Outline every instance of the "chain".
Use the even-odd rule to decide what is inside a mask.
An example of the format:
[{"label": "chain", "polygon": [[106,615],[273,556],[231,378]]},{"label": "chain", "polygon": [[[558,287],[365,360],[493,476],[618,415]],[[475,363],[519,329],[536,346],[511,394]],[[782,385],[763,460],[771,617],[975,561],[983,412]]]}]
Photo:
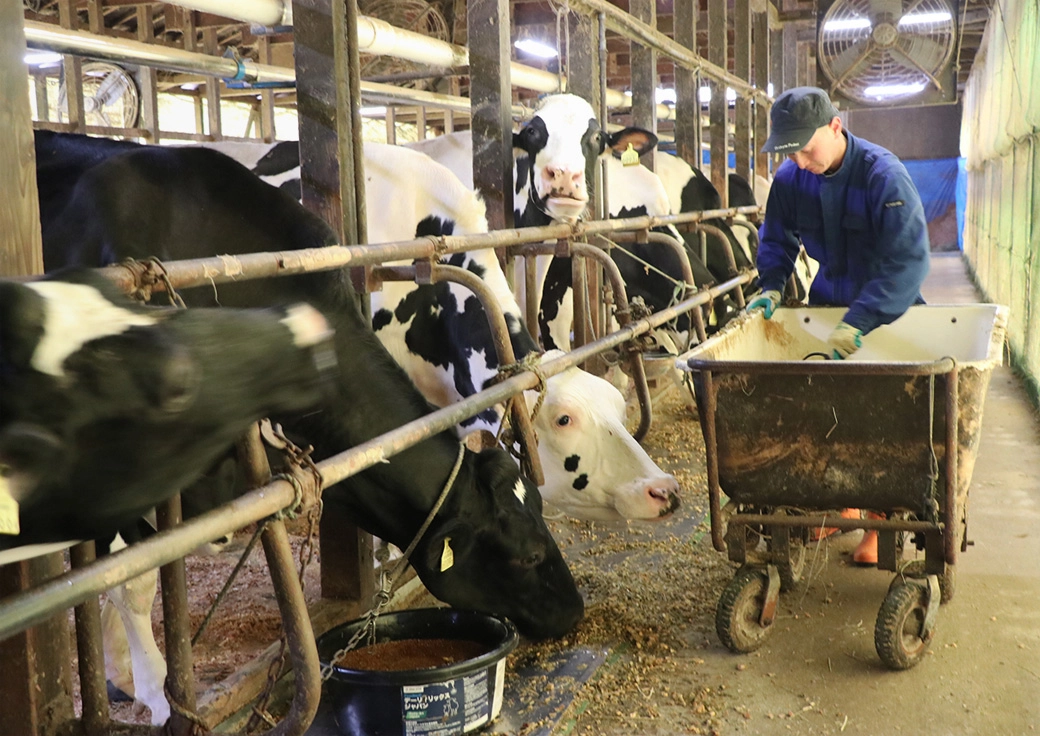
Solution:
[{"label": "chain", "polygon": [[366,613],[365,622],[351,638],[346,645],[335,653],[328,664],[321,666],[321,681],[325,682],[331,677],[336,664],[348,652],[357,647],[358,643],[367,636],[367,645],[374,643],[376,620],[391,600],[399,574],[403,570],[416,546],[428,529],[447,497],[460,471],[465,454],[465,445],[460,442],[458,455],[453,468],[437,500],[417,533],[389,573],[382,571],[380,577],[380,585],[375,597],[375,605]]}]

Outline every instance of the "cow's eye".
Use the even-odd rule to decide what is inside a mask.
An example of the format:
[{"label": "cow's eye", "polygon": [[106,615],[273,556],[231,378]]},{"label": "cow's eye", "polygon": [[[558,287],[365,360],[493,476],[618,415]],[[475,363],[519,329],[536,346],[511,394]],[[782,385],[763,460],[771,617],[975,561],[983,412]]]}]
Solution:
[{"label": "cow's eye", "polygon": [[525,127],[522,134],[527,145],[533,147],[540,147],[544,142],[544,140],[541,129],[537,126],[532,126]]},{"label": "cow's eye", "polygon": [[571,422],[571,416],[564,414],[557,418],[556,422],[557,426],[563,427],[569,425]]}]

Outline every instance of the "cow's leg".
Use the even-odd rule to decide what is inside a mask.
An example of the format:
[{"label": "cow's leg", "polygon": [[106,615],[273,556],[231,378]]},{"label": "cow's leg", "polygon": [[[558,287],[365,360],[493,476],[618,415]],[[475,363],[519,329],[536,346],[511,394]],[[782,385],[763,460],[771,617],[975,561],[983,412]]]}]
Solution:
[{"label": "cow's leg", "polygon": [[117,608],[111,599],[106,599],[101,611],[101,622],[106,678],[109,684],[109,697],[115,700],[112,696],[120,693],[132,699],[134,693],[129,646],[125,628]]},{"label": "cow's leg", "polygon": [[154,569],[109,591],[109,599],[118,611],[125,628],[133,673],[135,699],[150,709],[152,725],[161,725],[169,718],[170,708],[163,691],[163,686],[166,676],[166,664],[156,644],[151,625],[151,613],[158,587],[158,570]]}]

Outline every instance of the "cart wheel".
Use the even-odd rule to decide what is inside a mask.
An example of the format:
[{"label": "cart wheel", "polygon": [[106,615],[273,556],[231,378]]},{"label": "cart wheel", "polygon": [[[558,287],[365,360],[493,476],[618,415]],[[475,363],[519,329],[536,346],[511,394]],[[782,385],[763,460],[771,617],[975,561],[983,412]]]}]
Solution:
[{"label": "cart wheel", "polygon": [[925,588],[917,582],[900,581],[891,587],[880,609],[875,628],[875,648],[882,662],[891,669],[906,670],[916,665],[927,651],[931,638],[923,639],[921,635],[927,609]]},{"label": "cart wheel", "polygon": [[[926,578],[925,567],[925,560],[916,559],[908,562],[901,568],[890,584],[889,591],[898,583],[902,582],[905,578],[922,579]],[[943,575],[938,577],[941,596],[940,603],[944,605],[952,600],[955,590],[955,566],[947,564]]]},{"label": "cart wheel", "polygon": [[807,557],[806,544],[801,537],[791,536],[789,546],[789,553],[786,560],[776,562],[781,584],[781,591],[787,592],[794,588],[800,581],[805,570]]},{"label": "cart wheel", "polygon": [[772,624],[763,627],[759,621],[764,608],[768,577],[765,571],[750,567],[741,567],[725,588],[718,601],[716,612],[716,630],[722,643],[732,651],[747,653],[759,648],[772,630]]}]

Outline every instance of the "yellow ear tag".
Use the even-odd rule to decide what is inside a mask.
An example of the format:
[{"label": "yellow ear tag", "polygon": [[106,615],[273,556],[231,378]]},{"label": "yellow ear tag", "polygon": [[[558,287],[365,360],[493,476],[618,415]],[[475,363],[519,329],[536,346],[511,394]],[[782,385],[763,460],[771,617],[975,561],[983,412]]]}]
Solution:
[{"label": "yellow ear tag", "polygon": [[451,538],[445,538],[444,540],[440,564],[440,571],[444,572],[451,568],[454,564],[454,554],[449,543]]},{"label": "yellow ear tag", "polygon": [[19,514],[19,505],[11,495],[8,486],[7,478],[0,473],[0,534],[11,535],[17,535],[20,533]]},{"label": "yellow ear tag", "polygon": [[638,165],[639,161],[639,155],[634,148],[633,144],[629,143],[627,148],[621,155],[621,161],[624,166],[631,166]]}]

